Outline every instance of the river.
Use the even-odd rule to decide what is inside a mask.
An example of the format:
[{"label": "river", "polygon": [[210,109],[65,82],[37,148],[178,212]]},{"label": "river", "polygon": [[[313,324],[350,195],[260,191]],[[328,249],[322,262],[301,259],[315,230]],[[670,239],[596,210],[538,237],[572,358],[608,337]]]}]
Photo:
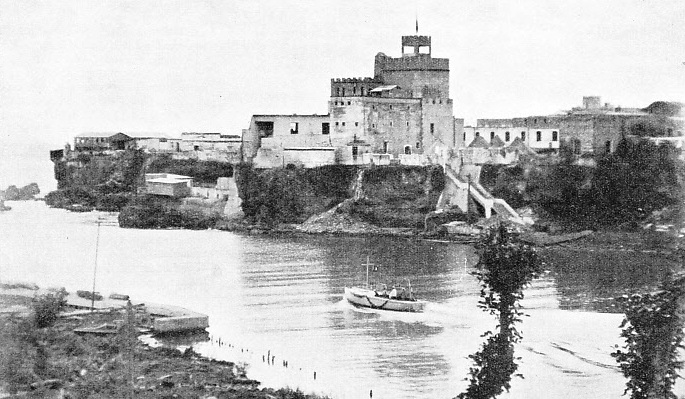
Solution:
[{"label": "river", "polygon": [[[478,259],[473,247],[448,243],[391,238],[291,237],[250,236],[218,231],[148,230],[122,229],[116,223],[116,213],[75,213],[49,208],[38,202],[7,202],[14,209],[0,214],[0,281],[29,281],[45,287],[65,286],[69,291],[92,288],[94,267],[97,263],[96,290],[106,295],[112,292],[124,293],[140,300],[178,305],[209,315],[211,341],[195,342],[194,348],[207,356],[246,363],[248,375],[271,387],[288,386],[341,398],[374,398],[452,398],[465,389],[470,362],[467,356],[477,351],[483,340],[481,334],[496,327],[494,318],[478,309],[479,284],[469,273]],[[620,398],[626,383],[610,354],[619,341],[621,315],[613,311],[611,298],[625,291],[654,288],[669,263],[646,253],[545,250],[546,272],[525,291],[524,310],[529,316],[518,326],[524,336],[516,351],[524,379],[513,378],[511,391],[502,398]],[[391,282],[410,281],[417,295],[430,302],[422,315],[355,309],[342,300],[343,287],[364,282],[366,257],[379,268],[370,279]],[[276,357],[273,365],[262,361],[267,352]],[[96,261],[97,220],[101,221]]]}]

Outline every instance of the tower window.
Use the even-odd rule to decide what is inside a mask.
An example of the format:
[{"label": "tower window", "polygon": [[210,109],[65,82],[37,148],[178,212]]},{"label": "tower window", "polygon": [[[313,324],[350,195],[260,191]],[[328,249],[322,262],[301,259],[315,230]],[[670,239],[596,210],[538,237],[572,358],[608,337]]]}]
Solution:
[{"label": "tower window", "polygon": [[337,120],[335,123],[335,126],[339,126],[339,122]]},{"label": "tower window", "polygon": [[435,131],[435,127],[434,123],[430,123],[430,132],[432,135]]},{"label": "tower window", "polygon": [[351,105],[351,101],[349,101],[348,100],[347,105]]},{"label": "tower window", "polygon": [[394,126],[393,125],[393,121],[390,121],[389,124],[390,127]]},{"label": "tower window", "polygon": [[394,109],[393,108],[392,103],[389,107],[390,110]]},{"label": "tower window", "polygon": [[359,126],[359,122],[355,122],[355,127],[358,127]]},{"label": "tower window", "polygon": [[346,122],[343,121],[342,124],[343,128],[346,124]]},{"label": "tower window", "polygon": [[526,137],[526,133],[527,132],[523,131],[521,133],[521,139],[525,141]]},{"label": "tower window", "polygon": [[542,133],[541,131],[537,131],[536,134],[536,141],[539,142],[542,140]]},{"label": "tower window", "polygon": [[476,131],[478,132],[475,132],[475,137],[479,137],[480,136],[480,132]]},{"label": "tower window", "polygon": [[505,133],[505,141],[508,142],[510,141],[510,133],[511,132],[507,131]]},{"label": "tower window", "polygon": [[298,134],[299,130],[299,123],[297,122],[291,122],[290,125],[290,133],[293,134]]},{"label": "tower window", "polygon": [[493,140],[495,136],[495,132],[494,131],[490,133],[490,140]]},{"label": "tower window", "polygon": [[322,134],[324,135],[328,135],[330,132],[330,126],[328,122],[324,122],[323,124],[322,122]]},{"label": "tower window", "polygon": [[410,145],[406,145],[404,148],[404,153],[407,155],[411,155],[412,152],[411,147]]},{"label": "tower window", "polygon": [[357,90],[356,86],[354,87],[353,88],[353,95],[356,95],[356,88]]},{"label": "tower window", "polygon": [[552,134],[552,141],[558,141],[558,133],[557,131],[553,131]]},{"label": "tower window", "polygon": [[420,142],[417,141],[416,144],[416,148],[419,149],[421,148],[421,146]]},{"label": "tower window", "polygon": [[409,126],[409,122],[407,120],[406,124],[407,128]]}]

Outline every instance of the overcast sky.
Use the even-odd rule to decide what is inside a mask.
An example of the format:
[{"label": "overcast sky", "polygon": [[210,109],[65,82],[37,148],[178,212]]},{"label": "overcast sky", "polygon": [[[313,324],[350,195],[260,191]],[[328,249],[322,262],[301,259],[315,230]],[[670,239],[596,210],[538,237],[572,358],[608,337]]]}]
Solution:
[{"label": "overcast sky", "polygon": [[414,34],[417,14],[420,34],[432,36],[434,57],[450,58],[450,84],[455,116],[469,120],[551,113],[580,105],[583,95],[598,95],[614,105],[643,107],[656,100],[685,101],[685,0],[552,1],[548,0],[504,1],[224,1],[109,1],[105,0],[55,1],[0,0],[0,140],[7,142],[23,140],[60,145],[85,131],[161,131],[176,135],[183,131],[217,131],[235,135],[248,126],[251,114],[280,113],[327,113],[330,78],[373,76],[373,58],[378,51],[397,58],[401,54],[400,36]]}]

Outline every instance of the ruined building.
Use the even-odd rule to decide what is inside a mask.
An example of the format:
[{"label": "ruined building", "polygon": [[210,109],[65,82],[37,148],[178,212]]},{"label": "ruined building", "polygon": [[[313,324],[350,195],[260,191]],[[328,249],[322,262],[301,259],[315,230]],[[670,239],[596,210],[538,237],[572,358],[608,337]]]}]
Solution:
[{"label": "ruined building", "polygon": [[249,128],[243,131],[243,143],[244,158],[258,167],[277,167],[292,164],[312,167],[327,164],[388,164],[392,163],[419,164],[445,162],[450,148],[457,146],[461,131],[462,120],[454,120],[452,101],[449,97],[449,59],[432,57],[431,36],[402,36],[402,56],[396,59],[379,52],[375,58],[373,77],[331,79],[330,96],[327,115],[252,115]]}]

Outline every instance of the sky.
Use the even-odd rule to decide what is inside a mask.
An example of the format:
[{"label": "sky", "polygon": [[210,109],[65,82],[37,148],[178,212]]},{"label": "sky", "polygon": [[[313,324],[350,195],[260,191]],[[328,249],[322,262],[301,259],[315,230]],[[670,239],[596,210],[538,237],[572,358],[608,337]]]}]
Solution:
[{"label": "sky", "polygon": [[373,76],[373,57],[379,52],[398,58],[401,53],[401,35],[413,35],[418,17],[419,34],[432,36],[433,56],[450,59],[450,95],[454,102],[454,115],[473,122],[478,118],[496,118],[548,114],[581,105],[583,95],[599,95],[603,102],[626,107],[644,107],[657,100],[685,101],[685,0],[637,0],[409,1],[367,0],[327,1],[185,0],[151,1],[70,0],[50,1],[0,0],[0,146],[27,142],[59,148],[79,133],[94,131],[165,132],[175,136],[184,131],[207,131],[237,134],[248,127],[251,114],[326,114],[331,78]]}]

